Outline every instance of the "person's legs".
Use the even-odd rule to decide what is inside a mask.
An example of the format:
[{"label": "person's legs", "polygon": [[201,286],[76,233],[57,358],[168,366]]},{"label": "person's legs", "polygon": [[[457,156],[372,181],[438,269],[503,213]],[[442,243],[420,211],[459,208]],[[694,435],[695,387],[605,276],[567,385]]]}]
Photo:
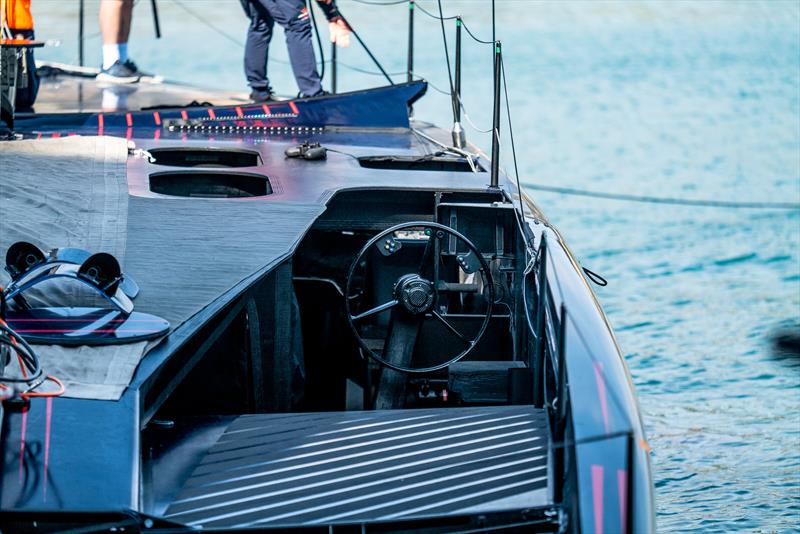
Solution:
[{"label": "person's legs", "polygon": [[[24,60],[27,73],[27,87],[17,90],[15,101],[16,111],[30,111],[36,99],[39,87],[39,78],[36,69],[34,57],[34,52],[32,48],[28,48],[25,52]],[[13,35],[20,35],[24,38],[33,40],[35,38],[33,30],[19,30],[11,29]]]},{"label": "person's legs", "polygon": [[247,81],[253,92],[251,98],[258,100],[269,98],[272,92],[269,82],[267,70],[268,51],[273,32],[274,20],[267,9],[255,0],[241,0],[242,5],[250,21],[247,34],[244,58],[244,68]]},{"label": "person's legs", "polygon": [[275,20],[285,29],[286,41],[293,71],[297,84],[303,96],[314,96],[322,92],[320,76],[317,70],[311,34],[312,30],[308,12],[304,0],[260,0],[263,4],[272,6],[270,12]]},{"label": "person's legs", "polygon": [[99,14],[99,21],[103,44],[103,69],[107,69],[118,61],[123,64],[128,61],[127,48],[132,18],[133,0],[101,0]]}]

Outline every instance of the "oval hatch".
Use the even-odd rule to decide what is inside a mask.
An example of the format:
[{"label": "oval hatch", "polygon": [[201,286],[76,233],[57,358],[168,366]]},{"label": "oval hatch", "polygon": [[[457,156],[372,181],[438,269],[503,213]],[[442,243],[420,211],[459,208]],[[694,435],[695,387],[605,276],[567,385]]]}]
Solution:
[{"label": "oval hatch", "polygon": [[151,192],[166,195],[193,198],[238,198],[261,197],[272,194],[273,190],[267,177],[259,174],[234,172],[204,172],[182,171],[169,171],[150,174],[149,179]]},{"label": "oval hatch", "polygon": [[189,167],[226,168],[241,167],[252,167],[261,165],[261,158],[259,152],[253,150],[186,147],[175,147],[173,148],[154,148],[147,151],[154,157],[153,163],[166,166]]}]

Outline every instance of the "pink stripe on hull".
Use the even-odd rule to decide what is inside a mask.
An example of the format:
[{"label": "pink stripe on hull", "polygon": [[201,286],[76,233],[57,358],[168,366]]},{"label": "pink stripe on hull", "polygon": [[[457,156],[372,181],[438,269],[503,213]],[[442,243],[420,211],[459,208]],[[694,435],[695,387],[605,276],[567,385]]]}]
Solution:
[{"label": "pink stripe on hull", "polygon": [[43,482],[43,499],[46,503],[47,499],[48,472],[49,468],[50,441],[51,435],[52,407],[53,397],[47,397],[46,402],[46,419],[45,434],[44,457]]},{"label": "pink stripe on hull", "polygon": [[597,534],[603,534],[604,501],[603,488],[604,468],[602,465],[592,464],[591,468],[593,495],[594,520],[595,526],[594,532]]},{"label": "pink stripe on hull", "polygon": [[608,409],[606,388],[605,381],[602,371],[603,368],[601,363],[595,361],[594,366],[594,370],[601,410],[603,418],[605,432],[608,433],[610,429],[609,414]]},{"label": "pink stripe on hull", "polygon": [[627,520],[627,487],[628,483],[627,478],[627,470],[623,469],[617,469],[617,481],[619,500],[621,532],[628,533]]},{"label": "pink stripe on hull", "polygon": [[20,447],[19,477],[19,482],[22,483],[23,481],[23,471],[24,461],[26,442],[26,432],[27,424],[28,408],[24,408],[22,412],[21,428]]}]

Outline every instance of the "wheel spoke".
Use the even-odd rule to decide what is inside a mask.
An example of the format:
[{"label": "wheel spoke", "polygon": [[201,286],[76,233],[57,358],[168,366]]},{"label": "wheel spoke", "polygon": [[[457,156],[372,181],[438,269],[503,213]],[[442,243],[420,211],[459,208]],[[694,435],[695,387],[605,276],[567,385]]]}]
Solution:
[{"label": "wheel spoke", "polygon": [[436,318],[452,333],[467,345],[473,345],[475,341],[470,340],[465,337],[457,330],[438,312],[433,309],[432,315]]},{"label": "wheel spoke", "polygon": [[351,320],[356,321],[384,311],[389,309],[395,306],[399,303],[397,300],[392,300],[371,309],[360,314],[353,316],[351,314]]},{"label": "wheel spoke", "polygon": [[435,247],[434,242],[435,236],[431,235],[428,240],[425,246],[418,270],[418,272],[421,276],[425,276],[425,272],[428,267],[430,260],[431,253]]}]

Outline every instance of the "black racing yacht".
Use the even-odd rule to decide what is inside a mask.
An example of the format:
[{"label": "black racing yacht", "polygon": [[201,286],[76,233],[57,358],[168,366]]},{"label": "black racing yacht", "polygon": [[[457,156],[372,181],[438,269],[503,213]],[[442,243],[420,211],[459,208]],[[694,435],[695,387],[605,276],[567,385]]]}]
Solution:
[{"label": "black racing yacht", "polygon": [[[652,532],[655,527],[649,452],[626,363],[590,284],[599,278],[582,268],[534,201],[499,166],[497,145],[489,156],[450,131],[409,117],[411,106],[427,92],[423,79],[321,97],[254,104],[228,95],[165,82],[130,85],[114,110],[103,109],[104,86],[88,71],[45,66],[35,113],[13,112],[14,76],[3,76],[5,140],[0,142],[0,261],[5,253],[0,330],[0,531],[5,532],[293,531],[302,532]],[[3,41],[3,75],[13,70],[23,44]],[[499,126],[499,76],[495,75],[495,131]]]}]

